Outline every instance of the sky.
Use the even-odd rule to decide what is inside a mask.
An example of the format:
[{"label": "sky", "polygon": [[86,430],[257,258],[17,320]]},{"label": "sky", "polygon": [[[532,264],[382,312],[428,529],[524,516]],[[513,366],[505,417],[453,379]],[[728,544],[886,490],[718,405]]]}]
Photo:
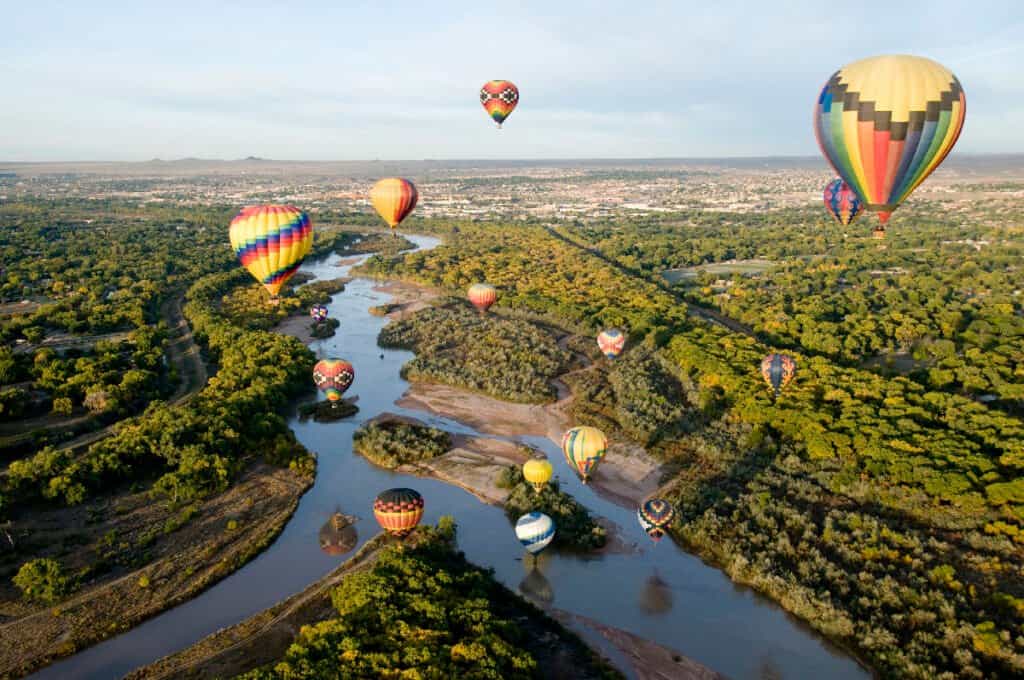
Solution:
[{"label": "sky", "polygon": [[[0,0],[5,29],[0,51],[0,161],[119,160],[258,157],[295,160],[716,157],[818,154],[810,114],[821,85],[844,63],[876,54],[909,53],[933,58],[955,72],[967,94],[967,119],[957,149],[959,153],[1024,152],[1024,20],[1018,0],[860,0],[845,3],[675,0],[503,2],[190,2],[53,2]],[[507,78],[520,86],[521,104],[498,132],[477,99],[482,82]]]}]

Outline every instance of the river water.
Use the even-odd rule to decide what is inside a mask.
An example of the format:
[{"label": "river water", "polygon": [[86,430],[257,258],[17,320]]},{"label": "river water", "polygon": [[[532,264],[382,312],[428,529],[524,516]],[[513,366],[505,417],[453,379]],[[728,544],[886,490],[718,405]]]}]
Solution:
[{"label": "river water", "polygon": [[[637,525],[634,509],[621,507],[581,484],[565,463],[557,446],[543,437],[520,437],[522,442],[546,453],[563,487],[593,513],[616,524],[622,541],[638,545],[637,552],[580,557],[547,550],[533,570],[523,558],[523,551],[501,509],[484,504],[463,489],[438,481],[381,470],[352,452],[352,434],[360,424],[385,411],[409,415],[456,433],[475,434],[473,429],[452,420],[394,406],[409,385],[399,377],[400,367],[414,356],[410,352],[377,348],[376,338],[387,320],[367,313],[369,307],[387,302],[390,296],[373,290],[377,283],[355,278],[328,306],[330,316],[343,322],[335,337],[310,344],[319,355],[349,359],[356,369],[355,381],[346,396],[358,396],[359,414],[335,423],[302,422],[292,414],[289,423],[299,441],[318,456],[317,478],[279,538],[256,559],[197,597],[130,630],[38,672],[33,678],[114,678],[185,647],[223,627],[230,626],[305,588],[337,566],[346,556],[330,556],[319,549],[318,532],[336,509],[358,516],[359,545],[379,531],[372,513],[372,502],[379,490],[404,485],[419,490],[427,501],[423,521],[433,523],[443,514],[457,518],[459,546],[473,563],[493,568],[499,580],[537,602],[599,621],[669,647],[733,678],[868,678],[870,673],[772,603],[664,539],[655,545]],[[307,262],[301,269],[326,280],[347,275],[349,267],[332,266],[335,256]],[[590,630],[578,630],[617,663],[623,658]],[[420,249],[436,247],[437,238],[411,236]]]}]

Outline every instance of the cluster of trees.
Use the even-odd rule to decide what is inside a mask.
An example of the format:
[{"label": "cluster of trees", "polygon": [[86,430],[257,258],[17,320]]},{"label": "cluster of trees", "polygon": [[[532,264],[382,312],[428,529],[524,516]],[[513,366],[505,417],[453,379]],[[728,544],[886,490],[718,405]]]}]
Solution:
[{"label": "cluster of trees", "polygon": [[47,447],[28,458],[12,462],[0,485],[0,497],[9,504],[42,498],[70,504],[78,503],[114,482],[159,474],[153,489],[178,503],[226,489],[236,474],[256,455],[278,465],[288,465],[311,472],[312,460],[296,441],[278,411],[294,396],[309,389],[309,374],[315,359],[310,351],[296,339],[263,331],[239,328],[219,311],[221,298],[237,286],[249,283],[247,272],[236,270],[203,276],[188,291],[185,311],[196,337],[220,369],[204,388],[189,402],[172,406],[162,402],[152,402],[141,416],[120,424],[113,435],[90,446],[84,454],[77,455]]},{"label": "cluster of trees", "polygon": [[[687,318],[680,298],[654,282],[642,266],[645,253],[626,263],[622,254],[602,252],[601,226],[582,227],[570,238],[535,226],[462,224],[442,247],[379,266],[399,276],[460,290],[468,281],[486,278],[502,287],[502,304],[520,312],[558,317],[569,327],[626,327],[634,342],[622,361],[643,361],[647,379],[625,373],[599,386],[601,370],[576,373],[574,378],[586,388],[580,409],[619,426],[620,431],[649,444],[679,471],[668,495],[683,509],[674,532],[706,557],[722,562],[733,576],[764,591],[826,633],[853,647],[884,672],[914,677],[1003,676],[1024,672],[1024,640],[1017,635],[1024,620],[1019,585],[1024,579],[1024,426],[1007,412],[907,377],[885,375],[791,349],[799,364],[796,382],[774,403],[758,373],[759,361],[773,347],[722,327]],[[709,225],[692,240],[669,221],[649,220],[634,233],[623,224],[606,227],[624,246],[653,239],[685,249],[709,245],[705,257],[800,256],[843,239],[830,227],[817,232],[791,212],[749,217],[773,229],[739,229],[749,216],[701,216]],[[725,245],[710,226],[717,220],[750,248],[716,254],[710,246]],[[928,247],[924,237],[900,232],[896,224],[889,234],[915,249]],[[922,546],[920,552],[886,543],[890,540]],[[699,264],[686,259],[657,265]],[[797,301],[802,290],[787,291]]]},{"label": "cluster of trees", "polygon": [[421,527],[401,546],[385,547],[371,567],[348,575],[331,594],[336,616],[302,628],[281,661],[241,676],[247,680],[361,678],[473,678],[493,680],[543,678],[562,671],[546,665],[549,644],[569,651],[572,677],[584,679],[620,677],[563,628],[496,582],[490,573],[470,564],[454,547],[455,523],[447,516],[436,527]]},{"label": "cluster of trees", "polygon": [[478,391],[510,401],[539,403],[552,400],[557,394],[549,381],[567,368],[571,355],[561,349],[550,335],[532,325],[491,315],[480,316],[465,302],[460,300],[425,309],[404,319],[390,323],[381,330],[378,340],[379,346],[407,349],[417,352],[415,358],[403,366],[402,373],[405,379],[440,382]]},{"label": "cluster of trees", "polygon": [[574,396],[571,406],[571,412],[576,422],[597,427],[609,434],[617,434],[630,438],[649,447],[688,429],[691,413],[672,366],[648,345],[641,345],[627,351],[611,364],[601,362],[589,369],[568,374],[563,379],[569,386]]},{"label": "cluster of trees", "polygon": [[513,524],[524,514],[535,511],[547,514],[555,522],[556,532],[553,542],[555,546],[574,551],[587,552],[602,548],[607,543],[606,529],[596,522],[589,512],[570,495],[560,490],[559,482],[553,478],[539,493],[525,480],[520,466],[508,466],[500,475],[497,484],[500,488],[510,489],[510,493],[504,505],[505,514]]},{"label": "cluster of trees", "polygon": [[353,444],[354,450],[378,465],[390,469],[394,469],[404,464],[427,460],[447,453],[451,447],[451,438],[447,432],[428,426],[397,420],[385,420],[365,424],[353,433]]},{"label": "cluster of trees", "polygon": [[899,371],[930,388],[998,399],[1005,408],[1018,409],[1024,394],[1024,321],[1020,294],[1024,287],[1024,270],[1018,266],[1024,246],[1015,240],[1015,228],[992,223],[989,211],[982,209],[975,215],[947,214],[939,207],[915,206],[915,210],[894,223],[883,246],[869,238],[860,223],[846,228],[824,220],[819,210],[793,210],[778,214],[745,215],[728,225],[714,225],[709,214],[649,221],[625,232],[620,225],[589,226],[576,232],[622,265],[653,274],[671,267],[684,267],[737,258],[760,257],[778,261],[770,271],[752,276],[732,274],[727,292],[710,284],[721,275],[707,273],[682,283],[688,300],[717,309],[755,329],[767,342],[829,357],[844,364],[874,366],[889,373]]},{"label": "cluster of trees", "polygon": [[156,321],[158,303],[168,290],[179,288],[214,269],[229,266],[234,257],[224,240],[224,227],[232,218],[229,209],[182,207],[173,211],[165,208],[85,204],[79,201],[48,200],[23,203],[6,203],[0,206],[0,301],[38,300],[44,303],[32,312],[0,320],[0,344],[23,338],[36,342],[47,332],[61,330],[76,334],[93,334],[143,327]]}]

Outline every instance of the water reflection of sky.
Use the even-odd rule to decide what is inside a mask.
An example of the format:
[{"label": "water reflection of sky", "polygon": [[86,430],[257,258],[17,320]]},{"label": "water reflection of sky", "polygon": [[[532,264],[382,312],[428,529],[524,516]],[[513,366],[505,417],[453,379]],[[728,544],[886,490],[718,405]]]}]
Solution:
[{"label": "water reflection of sky", "polygon": [[[442,514],[454,515],[459,526],[459,545],[474,563],[494,569],[496,577],[513,590],[520,589],[537,602],[582,615],[663,644],[733,678],[809,678],[865,678],[869,674],[774,605],[678,548],[668,538],[655,545],[637,524],[634,509],[619,507],[582,484],[567,468],[556,445],[543,437],[523,437],[521,441],[547,454],[563,487],[593,512],[615,523],[622,539],[639,547],[636,552],[584,557],[548,551],[543,554],[533,575],[502,509],[483,504],[463,490],[432,479],[415,478],[378,469],[351,451],[352,432],[363,422],[384,411],[407,413],[446,429],[471,434],[473,429],[448,419],[394,407],[408,385],[398,377],[401,365],[413,356],[406,351],[379,349],[375,339],[387,320],[367,313],[368,307],[386,302],[388,296],[374,291],[375,283],[357,278],[328,305],[330,316],[342,322],[335,337],[311,345],[325,356],[339,356],[353,363],[357,377],[346,396],[358,396],[359,413],[352,418],[329,424],[289,420],[299,440],[318,455],[318,479],[277,541],[258,558],[198,597],[127,632],[33,675],[38,678],[113,678],[180,649],[213,632],[263,610],[322,577],[345,558],[321,552],[318,532],[336,509],[356,516],[359,545],[379,532],[370,507],[378,491],[394,486],[412,486],[427,500],[423,522],[435,522]],[[335,267],[336,256],[306,263],[302,269],[326,280],[346,275],[350,267]],[[436,238],[412,237],[422,247],[434,247]]]}]

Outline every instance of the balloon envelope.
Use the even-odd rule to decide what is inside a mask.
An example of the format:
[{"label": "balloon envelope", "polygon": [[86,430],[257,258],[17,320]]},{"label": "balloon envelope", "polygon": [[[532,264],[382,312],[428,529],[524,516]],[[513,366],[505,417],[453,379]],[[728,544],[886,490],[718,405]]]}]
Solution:
[{"label": "balloon envelope", "polygon": [[418,192],[415,186],[411,181],[401,178],[386,178],[378,181],[372,188],[370,192],[370,200],[376,211],[389,225],[393,229],[412,212],[418,202]]},{"label": "balloon envelope", "polygon": [[675,507],[667,500],[659,498],[652,498],[641,504],[637,510],[637,518],[644,531],[654,540],[659,542],[675,517]]},{"label": "balloon envelope", "polygon": [[348,361],[341,359],[324,359],[317,362],[313,370],[313,377],[316,385],[330,401],[338,401],[354,380],[354,367]]},{"label": "balloon envelope", "polygon": [[562,439],[562,449],[567,461],[581,476],[585,484],[588,480],[590,475],[595,471],[597,466],[606,453],[607,445],[607,438],[599,429],[589,426],[579,426],[565,432]]},{"label": "balloon envelope", "polygon": [[529,459],[523,466],[523,477],[539,492],[547,482],[551,479],[553,472],[552,464],[545,459]]},{"label": "balloon envelope", "polygon": [[493,305],[497,298],[497,290],[489,284],[483,283],[478,283],[471,285],[467,292],[468,299],[481,313],[485,312]]},{"label": "balloon envelope", "polygon": [[625,334],[617,329],[608,329],[600,332],[597,337],[597,342],[600,349],[604,355],[610,359],[614,359],[623,351],[626,338]]},{"label": "balloon envelope", "polygon": [[326,320],[328,313],[326,306],[318,304],[311,306],[310,315],[313,320],[318,323]]},{"label": "balloon envelope", "polygon": [[863,211],[863,204],[857,196],[842,179],[838,178],[828,183],[824,189],[823,196],[825,207],[832,218],[840,224],[846,226],[853,222]]},{"label": "balloon envelope", "polygon": [[480,92],[480,100],[488,115],[497,123],[499,128],[516,107],[519,100],[519,92],[517,87],[508,80],[491,80],[484,84]]},{"label": "balloon envelope", "polygon": [[555,534],[555,525],[551,518],[544,513],[536,512],[530,512],[520,517],[515,526],[516,537],[529,553],[536,555],[551,543]]},{"label": "balloon envelope", "polygon": [[791,357],[784,354],[770,354],[763,359],[761,366],[761,372],[765,381],[773,390],[776,397],[779,395],[780,391],[790,383],[795,376],[796,368],[796,361]]},{"label": "balloon envelope", "polygon": [[312,225],[307,214],[294,206],[282,205],[264,205],[243,208],[230,224],[229,233],[232,248],[242,264],[275,298],[284,284],[295,272],[312,247],[313,239]]},{"label": "balloon envelope", "polygon": [[965,94],[957,78],[945,67],[929,59],[907,55],[890,55],[867,58],[847,65],[835,72],[822,89],[815,108],[814,127],[820,148],[836,172],[885,224],[894,209],[946,158],[958,139],[965,119]]},{"label": "balloon envelope", "polygon": [[407,488],[393,488],[382,492],[376,497],[373,508],[375,517],[380,525],[390,534],[401,537],[406,535],[417,526],[423,514],[424,508],[424,501],[422,497],[417,491]]}]

